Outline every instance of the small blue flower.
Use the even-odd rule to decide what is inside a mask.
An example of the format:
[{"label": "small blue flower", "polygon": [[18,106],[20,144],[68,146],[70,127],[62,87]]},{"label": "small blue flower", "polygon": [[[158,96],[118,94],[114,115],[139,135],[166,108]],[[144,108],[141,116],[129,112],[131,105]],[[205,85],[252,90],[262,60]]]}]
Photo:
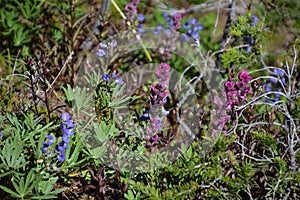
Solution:
[{"label": "small blue flower", "polygon": [[142,121],[146,121],[150,119],[150,115],[149,111],[150,113],[149,109],[147,109],[141,117],[140,115],[139,119]]},{"label": "small blue flower", "polygon": [[155,35],[158,35],[161,30],[162,30],[163,26],[160,24],[156,27],[155,31],[154,29],[152,33]]},{"label": "small blue flower", "polygon": [[108,81],[110,78],[108,74],[103,74],[102,77],[103,82],[104,81]]},{"label": "small blue flower", "polygon": [[54,137],[53,136],[49,134],[49,135],[46,136],[47,140],[47,141],[42,143],[41,151],[44,153],[48,150],[49,146],[51,146],[54,142]]},{"label": "small blue flower", "polygon": [[117,78],[116,71],[115,69],[112,76],[112,78],[116,79]]},{"label": "small blue flower", "polygon": [[251,16],[252,20],[252,26],[254,26],[259,22],[259,18],[255,15],[254,14]]},{"label": "small blue flower", "polygon": [[117,41],[113,40],[112,40],[110,44],[110,45],[112,48],[116,48],[117,46]]},{"label": "small blue flower", "polygon": [[138,14],[137,18],[139,22],[143,22],[145,19],[144,15],[142,14]]},{"label": "small blue flower", "polygon": [[99,45],[99,48],[102,48],[107,49],[108,48],[107,45],[101,42]]},{"label": "small blue flower", "polygon": [[123,79],[122,81],[118,76],[116,79],[116,84],[119,85],[123,85],[124,83]]},{"label": "small blue flower", "polygon": [[[182,25],[183,26],[181,27],[187,31],[187,35],[193,38],[198,40],[199,38],[200,40],[200,36],[198,32],[199,31],[203,30],[203,27],[201,23],[199,22],[197,22],[196,18],[191,18],[193,19],[189,19]],[[184,35],[183,40],[187,40],[187,39]]]},{"label": "small blue flower", "polygon": [[74,125],[73,120],[67,120],[66,123],[68,129],[71,129],[75,127],[75,123]]},{"label": "small blue flower", "polygon": [[245,38],[246,43],[247,41],[252,47],[255,43],[255,41],[250,35],[246,35]]},{"label": "small blue flower", "polygon": [[[275,94],[274,102],[278,102],[281,95],[278,93]],[[276,90],[276,92],[280,92],[280,88],[276,88],[275,92]]]},{"label": "small blue flower", "polygon": [[275,74],[281,77],[285,75],[284,70],[277,68],[276,68],[273,70]]},{"label": "small blue flower", "polygon": [[102,57],[106,55],[106,51],[102,49],[98,49],[96,53],[96,56],[101,57]]},{"label": "small blue flower", "polygon": [[64,151],[64,145],[61,141],[56,147],[56,151],[59,152]]},{"label": "small blue flower", "polygon": [[65,112],[64,112],[61,117],[63,121],[67,121],[71,119],[69,118],[71,118],[69,113]]},{"label": "small blue flower", "polygon": [[67,144],[68,143],[70,142],[70,138],[66,135],[64,135],[62,141]]},{"label": "small blue flower", "polygon": [[42,145],[41,150],[44,154],[46,152],[49,146],[48,144],[43,142],[42,144],[43,146]]},{"label": "small blue flower", "polygon": [[60,162],[64,162],[65,160],[65,152],[60,152],[58,156],[59,157],[57,157]]}]

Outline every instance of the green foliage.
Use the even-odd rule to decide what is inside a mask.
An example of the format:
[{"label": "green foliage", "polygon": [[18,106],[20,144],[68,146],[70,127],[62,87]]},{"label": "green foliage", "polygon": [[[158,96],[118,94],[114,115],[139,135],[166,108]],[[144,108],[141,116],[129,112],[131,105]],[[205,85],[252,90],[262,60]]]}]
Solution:
[{"label": "green foliage", "polygon": [[[49,174],[43,172],[46,168],[38,162],[43,159],[40,149],[42,144],[43,138],[57,127],[50,123],[45,125],[41,124],[41,118],[34,119],[33,113],[30,113],[23,116],[7,115],[7,123],[3,124],[6,128],[4,130],[5,134],[4,141],[0,143],[1,150],[0,155],[1,163],[0,167],[1,175],[1,183],[0,188],[12,196],[11,197],[24,199],[28,198],[37,199],[50,199],[55,198],[57,194],[67,189],[67,188],[54,189],[54,187],[58,178],[50,177]],[[11,183],[13,188],[11,190]]]},{"label": "green foliage", "polygon": [[[144,135],[148,121],[139,120],[140,111],[146,111],[149,96],[126,95],[126,85],[118,85],[113,81],[103,81],[102,75],[115,69],[125,73],[138,64],[147,64],[148,60],[143,50],[138,49],[125,55],[108,66],[101,66],[106,61],[102,60],[98,63],[86,63],[92,68],[101,68],[99,73],[93,72],[78,80],[86,78],[88,87],[81,87],[74,84],[75,76],[85,57],[82,45],[91,42],[90,50],[101,41],[115,34],[131,28],[118,16],[109,18],[110,14],[118,14],[115,8],[98,24],[99,34],[93,33],[93,20],[97,18],[99,5],[83,1],[46,1],[42,0],[22,1],[17,0],[9,1],[0,2],[0,38],[2,42],[0,49],[0,97],[0,155],[0,196],[5,199],[53,199],[67,196],[71,199],[97,198],[124,199],[133,200],[146,199],[299,199],[300,189],[299,163],[300,159],[299,127],[300,109],[299,80],[299,39],[294,39],[299,33],[299,4],[295,1],[275,0],[271,2],[265,0],[254,2],[245,10],[252,10],[245,15],[238,15],[236,21],[230,26],[225,48],[220,50],[222,69],[213,68],[215,59],[220,41],[216,41],[221,34],[219,25],[224,17],[223,13],[206,12],[183,14],[182,23],[191,18],[198,18],[205,28],[201,32],[200,45],[196,51],[187,44],[182,44],[189,58],[183,58],[175,54],[167,62],[175,70],[181,73],[194,62],[209,69],[222,73],[224,80],[236,81],[235,75],[247,68],[251,76],[250,91],[244,102],[238,102],[230,113],[226,108],[227,127],[205,140],[203,135],[209,130],[210,123],[199,117],[199,132],[195,133],[193,142],[188,146],[183,143],[177,150],[182,153],[174,161],[168,157],[175,152],[160,152],[149,156]],[[66,109],[73,109],[73,119],[76,126],[65,153],[66,162],[58,162],[57,157],[56,146],[62,139],[61,121],[57,116]],[[146,15],[145,26],[155,27],[160,23],[166,25],[162,15],[156,9],[169,8],[165,1],[151,9],[147,2],[142,2],[137,11]],[[280,96],[277,101],[267,102],[265,97],[266,85],[279,75],[274,72],[275,68],[284,70],[285,74],[282,78],[287,84],[271,88],[282,92],[286,97]],[[33,55],[44,55],[47,61],[44,65],[33,65],[43,75],[35,76],[31,73],[33,69],[24,64],[23,57]],[[204,112],[203,117],[214,111],[212,103],[206,101],[190,112]],[[185,73],[192,85],[201,72],[195,67]],[[40,150],[48,135],[55,137],[54,144],[49,145],[47,154]],[[207,88],[202,88],[195,92],[199,101],[205,100],[209,93]],[[33,110],[31,95],[37,94],[46,90],[44,95],[49,101],[42,101],[40,97],[33,100],[37,108]],[[131,110],[138,110],[125,117],[114,114],[127,107],[129,103]],[[150,51],[154,64],[163,61],[161,54],[152,49]],[[138,172],[131,170],[134,163],[138,168],[141,160],[148,164],[146,168]],[[173,110],[170,104],[168,123],[179,123],[173,115]],[[151,92],[148,85],[143,85],[138,95]],[[252,12],[259,16],[259,22],[253,25]],[[200,4],[209,1],[201,0],[190,0],[185,2]],[[118,2],[122,12],[129,1]],[[276,35],[282,35],[284,45],[280,46]],[[147,102],[138,106],[132,105],[140,100]],[[271,39],[275,40],[276,48],[269,43]],[[175,105],[179,103],[168,97],[169,101]],[[207,9],[215,6],[214,2],[210,2]],[[129,161],[128,154],[135,158]],[[277,97],[272,90],[270,96]],[[191,8],[185,7],[182,12]],[[176,11],[170,8],[170,13]],[[254,40],[249,43],[249,37]]]}]

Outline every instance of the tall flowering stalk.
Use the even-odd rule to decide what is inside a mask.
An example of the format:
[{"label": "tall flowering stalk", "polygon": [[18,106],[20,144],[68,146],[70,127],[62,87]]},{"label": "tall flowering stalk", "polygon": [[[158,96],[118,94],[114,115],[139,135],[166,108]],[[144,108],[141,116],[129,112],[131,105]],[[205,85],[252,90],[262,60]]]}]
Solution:
[{"label": "tall flowering stalk", "polygon": [[58,152],[58,156],[57,157],[60,162],[64,162],[65,160],[65,150],[68,149],[68,145],[70,141],[71,136],[75,135],[74,134],[74,129],[75,125],[73,122],[69,113],[65,112],[66,113],[63,113],[61,117],[62,119],[61,125],[60,126],[63,133],[62,141],[57,145],[56,150]]},{"label": "tall flowering stalk", "polygon": [[[68,149],[68,146],[71,138],[74,134],[74,131],[75,125],[69,113],[65,112],[66,113],[63,113],[61,117],[62,121],[60,125],[60,127],[63,133],[62,140],[56,145],[55,152],[59,153],[58,154],[57,158],[59,162],[64,162],[65,160],[66,149]],[[55,138],[53,135],[49,134],[47,135],[46,136],[46,141],[42,143],[41,152],[42,150],[43,154],[47,154],[48,155],[48,159],[52,154],[52,151],[49,152],[49,148],[55,143]]]},{"label": "tall flowering stalk", "polygon": [[161,132],[163,128],[163,115],[167,115],[169,113],[165,112],[163,105],[167,102],[167,98],[169,94],[169,90],[167,89],[170,77],[169,73],[170,71],[170,66],[166,63],[161,63],[160,67],[159,68],[156,72],[157,80],[158,78],[158,83],[156,84],[152,84],[150,88],[150,92],[149,96],[150,102],[150,107],[151,113],[150,118],[150,122],[146,129],[148,134],[144,136],[144,137],[146,141],[146,146],[150,152],[152,147],[156,145],[159,138],[157,134]]},{"label": "tall flowering stalk", "polygon": [[233,110],[234,106],[246,100],[246,96],[250,91],[250,86],[246,85],[250,82],[251,78],[251,77],[246,70],[244,70],[238,74],[239,81],[234,82],[229,80],[230,81],[226,81],[224,85],[225,89],[225,95],[227,99],[226,104],[226,109],[229,110]]},{"label": "tall flowering stalk", "polygon": [[[225,104],[225,108],[224,110],[223,105],[219,97],[215,96],[214,101],[216,108],[214,111],[215,116],[219,116],[219,119],[212,122],[215,128],[213,135],[215,135],[217,131],[222,131],[226,125],[229,120],[233,120],[234,116],[233,118],[235,112],[234,107],[240,104],[246,100],[247,95],[250,91],[250,86],[248,86],[249,81],[250,83],[251,77],[246,70],[244,70],[238,74],[238,79],[240,80],[235,82],[231,80],[229,80],[224,83],[224,88],[225,90],[223,94],[226,100]],[[228,114],[230,113],[231,115]]]}]

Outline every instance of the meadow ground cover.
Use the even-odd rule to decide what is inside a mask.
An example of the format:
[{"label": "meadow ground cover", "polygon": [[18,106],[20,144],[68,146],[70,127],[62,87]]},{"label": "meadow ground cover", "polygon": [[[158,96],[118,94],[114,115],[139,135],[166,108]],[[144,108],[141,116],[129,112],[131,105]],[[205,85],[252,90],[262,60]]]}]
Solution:
[{"label": "meadow ground cover", "polygon": [[296,0],[263,0],[259,1],[241,0],[187,0],[183,1],[139,0],[117,1],[113,0],[91,1],[80,0],[50,1],[35,0],[31,1],[5,0],[0,3],[0,66],[0,199],[203,199],[300,199],[300,73],[299,60],[300,6]]}]

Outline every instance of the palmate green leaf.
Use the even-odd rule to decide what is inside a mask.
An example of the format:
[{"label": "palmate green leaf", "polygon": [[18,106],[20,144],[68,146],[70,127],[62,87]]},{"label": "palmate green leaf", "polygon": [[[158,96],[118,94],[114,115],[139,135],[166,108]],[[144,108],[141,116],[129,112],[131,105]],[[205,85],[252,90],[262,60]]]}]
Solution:
[{"label": "palmate green leaf", "polygon": [[69,84],[68,83],[67,88],[63,87],[62,88],[66,96],[66,102],[70,107],[72,104],[73,99],[74,101],[74,94],[73,90]]},{"label": "palmate green leaf", "polygon": [[[54,187],[58,179],[58,177],[50,177],[49,180],[41,181],[39,184],[38,188],[38,192],[44,195],[32,197],[30,198],[34,199],[40,197],[48,197],[52,196],[52,198],[55,198],[57,196],[54,196],[68,189],[67,187],[60,188],[53,191],[51,191]],[[49,198],[44,198],[47,199]]]},{"label": "palmate green leaf", "polygon": [[26,164],[25,158],[22,156],[23,146],[24,144],[18,141],[18,137],[17,139],[16,137],[12,139],[10,138],[6,140],[3,148],[1,154],[0,152],[0,157],[7,169],[18,169],[24,167]]},{"label": "palmate green leaf", "polygon": [[77,86],[75,87],[74,91],[68,83],[67,88],[62,87],[63,90],[66,95],[66,99],[69,106],[73,105],[74,109],[75,107],[76,112],[83,111],[83,109],[87,107],[91,102],[93,98],[93,95],[89,94],[88,95],[87,88],[81,88]]},{"label": "palmate green leaf", "polygon": [[19,180],[19,184],[21,184],[21,186],[18,186],[14,179],[12,182],[12,183],[14,187],[14,188],[18,194],[20,198],[24,197],[24,196],[21,190],[21,187],[22,186],[24,185],[24,177],[21,177],[20,182]]},{"label": "palmate green leaf", "polygon": [[55,199],[58,197],[55,195],[42,195],[40,196],[32,196],[29,198],[34,199]]},{"label": "palmate green leaf", "polygon": [[21,46],[21,45],[30,41],[30,38],[28,36],[28,32],[29,34],[28,30],[24,30],[24,29],[25,28],[21,27],[16,31],[14,32],[14,36],[13,40],[14,42],[14,46]]},{"label": "palmate green leaf", "polygon": [[17,193],[6,187],[2,185],[0,185],[0,189],[1,189],[7,193],[12,195],[12,197],[20,198],[20,197]]}]

